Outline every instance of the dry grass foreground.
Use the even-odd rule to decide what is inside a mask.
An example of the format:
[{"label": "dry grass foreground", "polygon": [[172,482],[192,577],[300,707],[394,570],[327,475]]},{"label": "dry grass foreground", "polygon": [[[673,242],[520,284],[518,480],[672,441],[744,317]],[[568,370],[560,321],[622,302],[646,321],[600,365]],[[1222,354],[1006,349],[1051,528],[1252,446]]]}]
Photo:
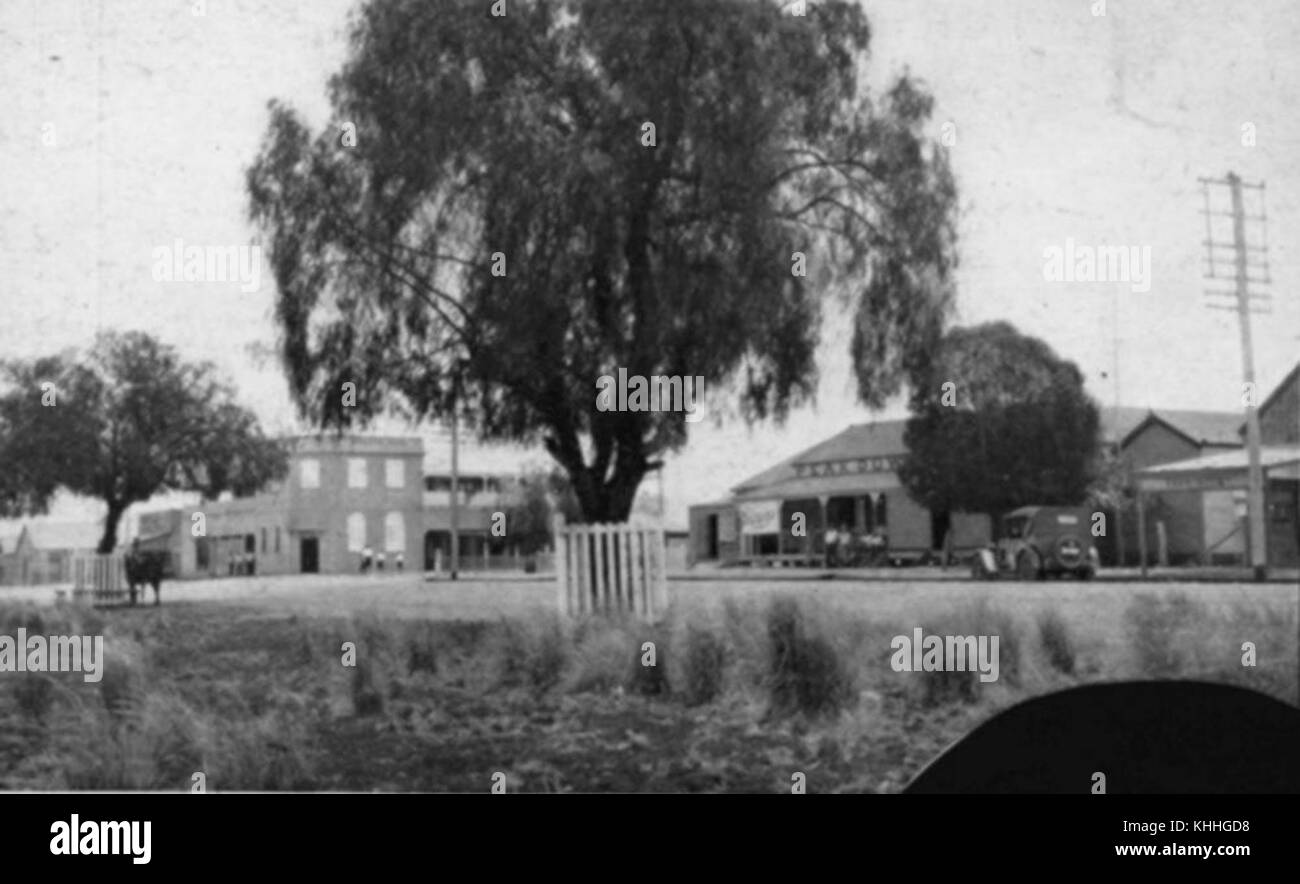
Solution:
[{"label": "dry grass foreground", "polygon": [[[1195,677],[1249,686],[1294,703],[1296,687],[1296,609],[1281,595],[1208,602],[1181,590],[1127,593],[1119,625],[1046,604],[1017,616],[982,596],[907,623],[796,596],[729,598],[714,606],[677,607],[658,625],[595,619],[571,624],[549,616],[487,622],[272,616],[257,608],[201,604],[104,613],[68,607],[0,606],[0,633],[103,634],[106,662],[102,682],[86,684],[80,674],[0,673],[0,789],[190,789],[194,772],[203,772],[208,790],[345,790],[489,791],[500,772],[508,791],[790,791],[796,773],[803,773],[808,791],[894,792],[940,751],[999,709],[1030,696],[1086,682],[1129,677]],[[920,626],[934,634],[1000,634],[1001,679],[984,685],[971,673],[899,673],[890,669],[890,639]],[[1255,642],[1259,665],[1243,667],[1241,644]],[[356,643],[356,666],[343,666],[343,642]],[[654,642],[655,666],[645,666],[645,642]]]}]

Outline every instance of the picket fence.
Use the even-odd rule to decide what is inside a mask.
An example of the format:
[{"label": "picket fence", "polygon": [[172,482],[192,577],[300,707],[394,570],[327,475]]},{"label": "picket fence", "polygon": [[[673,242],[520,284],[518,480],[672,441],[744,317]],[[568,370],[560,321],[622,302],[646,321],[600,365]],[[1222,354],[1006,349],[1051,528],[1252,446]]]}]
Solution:
[{"label": "picket fence", "polygon": [[595,613],[617,613],[652,618],[663,612],[667,603],[666,560],[665,536],[662,527],[634,523],[618,524],[566,524],[561,515],[554,519],[555,559],[559,608],[563,615],[573,616]]},{"label": "picket fence", "polygon": [[125,569],[125,557],[122,553],[100,554],[74,554],[72,561],[73,583],[73,600],[77,602],[91,601],[95,604],[115,603],[125,601],[129,595]]}]

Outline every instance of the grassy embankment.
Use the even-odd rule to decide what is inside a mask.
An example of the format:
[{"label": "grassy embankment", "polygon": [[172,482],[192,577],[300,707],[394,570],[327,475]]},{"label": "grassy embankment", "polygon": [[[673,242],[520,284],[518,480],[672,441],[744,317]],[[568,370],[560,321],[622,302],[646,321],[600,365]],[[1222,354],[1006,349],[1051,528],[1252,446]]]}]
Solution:
[{"label": "grassy embankment", "polygon": [[[102,682],[88,685],[79,674],[0,673],[0,789],[189,789],[193,772],[204,772],[209,790],[255,789],[487,791],[500,771],[511,791],[786,791],[795,772],[806,774],[808,791],[897,791],[938,752],[997,710],[1024,698],[1084,682],[1131,677],[1192,677],[1243,684],[1294,702],[1297,633],[1293,608],[1256,599],[1214,606],[1181,592],[1143,592],[1127,600],[1119,630],[1046,607],[1017,616],[983,598],[914,622],[876,622],[869,615],[787,598],[727,602],[705,613],[673,611],[658,625],[602,620],[568,623],[555,618],[490,622],[307,618],[200,604],[116,612],[0,605],[0,633],[104,634],[106,663]],[[998,634],[1001,638],[1001,679],[986,686],[972,673],[897,673],[890,668],[890,639],[917,626],[938,634]],[[1240,666],[1242,641],[1257,643],[1259,666]],[[355,642],[357,666],[343,666],[343,642]],[[644,666],[644,642],[654,642],[655,667]]]}]

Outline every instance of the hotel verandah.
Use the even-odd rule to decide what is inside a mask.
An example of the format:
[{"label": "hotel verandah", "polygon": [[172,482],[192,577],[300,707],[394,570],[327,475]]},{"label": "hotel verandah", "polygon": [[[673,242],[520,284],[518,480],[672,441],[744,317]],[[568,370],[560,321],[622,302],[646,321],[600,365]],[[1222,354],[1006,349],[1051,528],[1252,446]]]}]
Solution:
[{"label": "hotel verandah", "polygon": [[[978,543],[988,534],[987,516],[971,515],[936,516],[911,498],[903,489],[895,471],[906,451],[903,441],[905,421],[897,420],[853,425],[833,437],[740,483],[729,500],[690,507],[691,561],[716,561],[722,564],[749,563],[817,563],[824,551],[824,534],[828,527],[846,526],[856,533],[884,533],[891,554],[917,555],[938,548],[949,525],[953,531],[953,547],[958,549]],[[790,529],[796,512],[805,514],[806,537],[793,537]]]}]

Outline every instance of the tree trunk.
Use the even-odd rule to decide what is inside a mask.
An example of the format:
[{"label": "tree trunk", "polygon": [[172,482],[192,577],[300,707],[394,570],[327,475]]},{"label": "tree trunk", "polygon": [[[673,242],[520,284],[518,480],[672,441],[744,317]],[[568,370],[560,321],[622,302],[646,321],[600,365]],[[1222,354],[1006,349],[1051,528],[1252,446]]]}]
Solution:
[{"label": "tree trunk", "polygon": [[548,451],[567,474],[585,523],[615,523],[628,521],[638,487],[652,465],[645,452],[644,429],[634,414],[618,414],[612,422],[593,429],[594,456],[591,463],[587,462],[572,426],[560,425],[546,441]]},{"label": "tree trunk", "polygon": [[645,475],[646,470],[617,470],[607,482],[601,482],[591,474],[591,470],[584,466],[576,476],[573,471],[568,471],[585,523],[615,523],[628,521],[638,488]]},{"label": "tree trunk", "polygon": [[126,505],[113,501],[109,501],[104,526],[104,531],[96,551],[100,554],[107,554],[113,551],[117,543],[117,531],[120,520],[126,509]]}]

